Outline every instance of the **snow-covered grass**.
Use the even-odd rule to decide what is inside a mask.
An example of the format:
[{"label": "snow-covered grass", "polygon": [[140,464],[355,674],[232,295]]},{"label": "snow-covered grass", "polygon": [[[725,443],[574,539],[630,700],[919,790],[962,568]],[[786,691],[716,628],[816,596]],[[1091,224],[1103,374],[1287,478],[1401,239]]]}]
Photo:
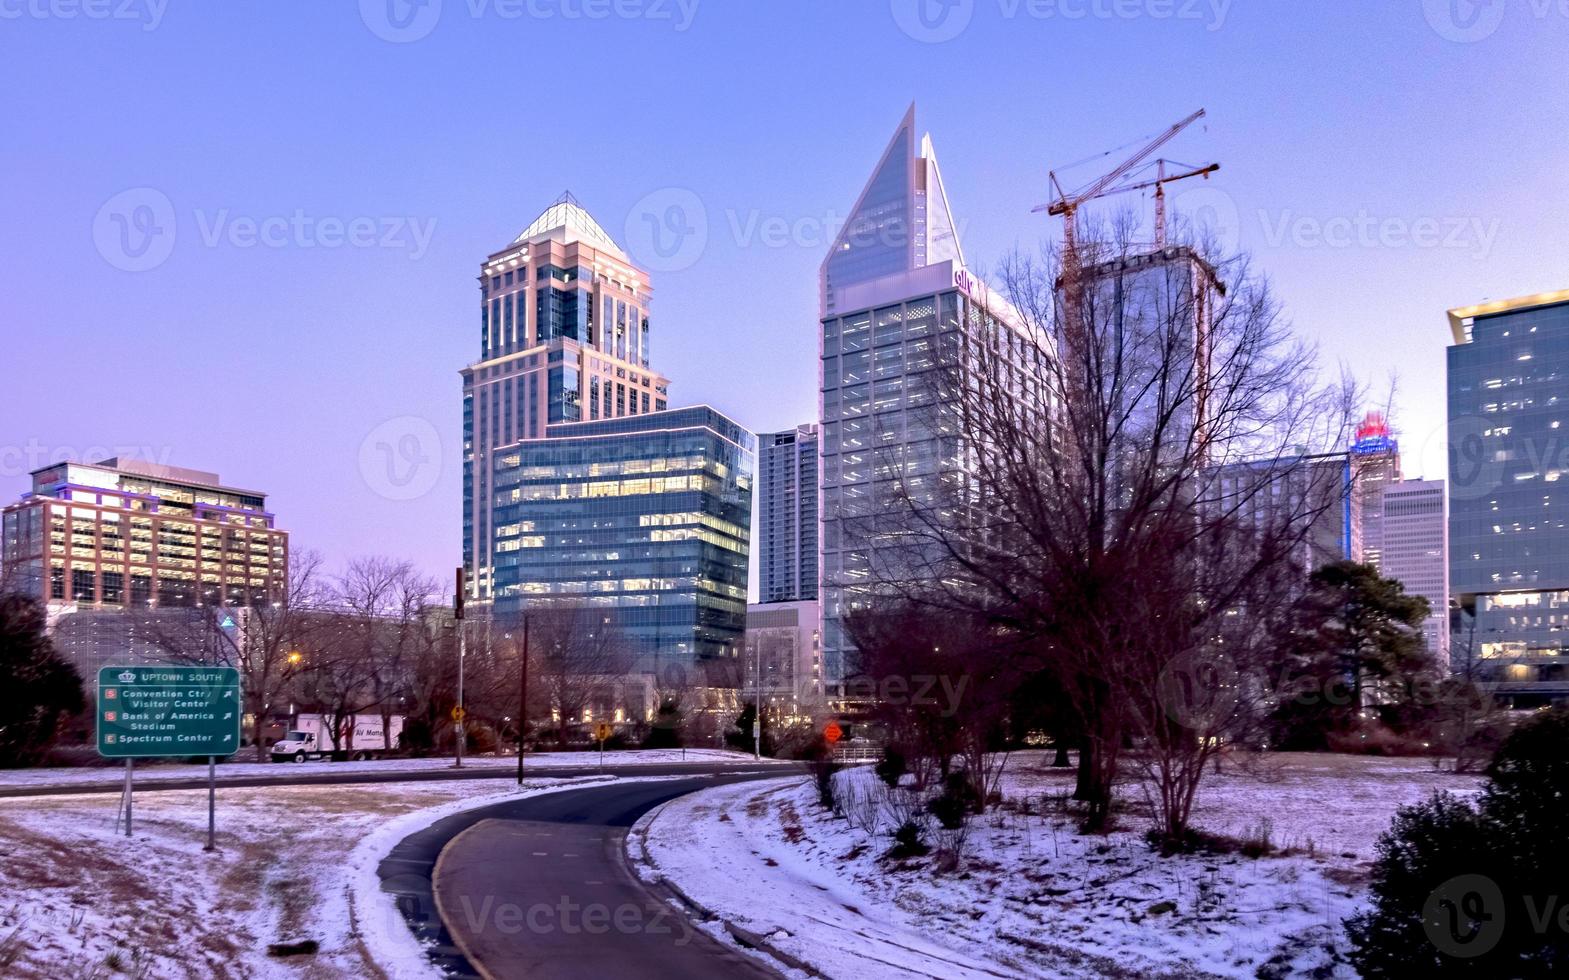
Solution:
[{"label": "snow-covered grass", "polygon": [[[250,756],[248,751],[229,762],[221,762],[216,769],[216,780],[262,777],[289,778],[297,775],[366,772],[424,772],[450,769],[453,765],[451,757],[333,762],[313,761],[301,764],[246,761]],[[0,788],[50,788],[89,784],[117,788],[124,782],[123,766],[95,766],[0,770]],[[622,766],[714,763],[755,764],[751,754],[719,749],[610,750],[604,753],[604,766]],[[206,779],[206,764],[138,761],[134,769],[136,778],[155,779]],[[524,765],[530,769],[551,769],[599,766],[599,752],[550,752],[528,754]],[[516,756],[479,755],[465,757],[464,767],[516,769]]]},{"label": "snow-covered grass", "polygon": [[1362,902],[1375,842],[1398,806],[1423,799],[1436,789],[1473,793],[1479,779],[1438,771],[1426,760],[1280,754],[1253,760],[1230,759],[1201,786],[1195,826],[1233,839],[1267,841],[1275,852],[1256,859],[1233,853],[1161,857],[1143,839],[1151,822],[1133,787],[1113,833],[1084,837],[1064,807],[1073,785],[1072,770],[1055,770],[1036,752],[1011,758],[1002,781],[1005,804],[974,819],[958,870],[940,874],[934,856],[897,860],[885,857],[892,844],[889,817],[853,800],[874,800],[880,786],[865,767],[838,776],[852,820],[821,809],[810,781],[797,778],[716,788],[670,802],[647,825],[647,851],[655,866],[698,902],[835,977],[953,976],[1156,977],[1350,976],[1341,921]]},{"label": "snow-covered grass", "polygon": [[[433,973],[376,877],[376,863],[403,837],[454,811],[600,780],[590,777],[573,781],[555,779],[497,792],[492,784],[447,782],[320,787],[219,789],[217,852],[205,854],[206,794],[201,791],[153,792],[137,798],[133,838],[114,834],[118,796],[110,794],[0,801],[0,976],[22,978],[302,977],[427,976]],[[270,958],[269,944],[306,940],[319,944],[314,955]]]}]

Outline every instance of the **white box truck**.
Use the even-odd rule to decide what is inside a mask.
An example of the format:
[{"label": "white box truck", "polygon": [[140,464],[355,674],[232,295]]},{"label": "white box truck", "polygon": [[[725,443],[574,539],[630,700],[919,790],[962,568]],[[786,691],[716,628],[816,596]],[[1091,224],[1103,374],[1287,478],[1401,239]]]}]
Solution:
[{"label": "white box truck", "polygon": [[[318,714],[299,714],[281,739],[271,746],[271,757],[274,762],[291,762],[302,763],[310,759],[344,759],[357,760],[375,758],[386,755],[383,720],[380,714],[355,715],[345,719],[340,726],[340,737],[335,741],[332,737],[331,718]],[[392,751],[397,751],[404,724],[403,716],[391,716],[390,728]]]}]

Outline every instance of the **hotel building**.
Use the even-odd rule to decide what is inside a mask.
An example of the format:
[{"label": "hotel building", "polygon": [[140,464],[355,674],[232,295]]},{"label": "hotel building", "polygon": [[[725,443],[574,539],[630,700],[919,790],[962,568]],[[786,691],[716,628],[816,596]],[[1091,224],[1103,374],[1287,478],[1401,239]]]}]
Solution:
[{"label": "hotel building", "polygon": [[1569,298],[1568,290],[1453,309],[1447,314],[1453,344],[1448,348],[1449,541],[1450,589],[1462,614],[1450,645],[1452,662],[1473,661],[1500,695],[1520,709],[1569,700],[1569,455],[1563,451],[1569,430]]},{"label": "hotel building", "polygon": [[289,535],[276,527],[263,493],[223,486],[217,474],[123,459],[109,459],[94,463],[64,462],[32,472],[32,489],[3,512],[3,559],[11,586],[46,603],[52,616],[81,610],[171,608],[219,605],[242,607],[280,601],[286,591]]},{"label": "hotel building", "polygon": [[480,358],[463,370],[464,469],[463,558],[471,601],[483,604],[491,599],[494,589],[491,545],[496,531],[491,519],[494,461],[498,449],[545,436],[548,427],[558,424],[646,415],[667,409],[668,380],[650,367],[650,282],[646,275],[569,193],[554,202],[508,246],[486,257],[480,268]]}]

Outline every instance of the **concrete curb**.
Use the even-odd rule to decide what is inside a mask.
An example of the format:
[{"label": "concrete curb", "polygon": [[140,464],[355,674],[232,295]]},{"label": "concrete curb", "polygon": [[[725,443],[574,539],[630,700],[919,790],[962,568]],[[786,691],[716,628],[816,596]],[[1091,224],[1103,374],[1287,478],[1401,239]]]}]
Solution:
[{"label": "concrete curb", "polygon": [[[628,861],[647,869],[655,876],[652,880],[645,878],[645,883],[652,887],[662,887],[694,917],[707,922],[718,921],[739,945],[757,950],[778,961],[781,965],[808,975],[821,978],[826,976],[811,964],[778,948],[764,937],[724,918],[691,897],[668,875],[653,860],[647,849],[647,837],[652,826],[668,804],[663,804],[644,816],[629,830],[627,838]],[[640,854],[635,856],[631,853],[634,836]]]}]

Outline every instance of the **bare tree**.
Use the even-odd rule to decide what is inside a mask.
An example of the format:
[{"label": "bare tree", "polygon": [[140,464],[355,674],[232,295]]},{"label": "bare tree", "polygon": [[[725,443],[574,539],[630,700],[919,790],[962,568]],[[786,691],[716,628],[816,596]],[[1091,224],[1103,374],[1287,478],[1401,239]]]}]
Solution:
[{"label": "bare tree", "polygon": [[[1266,285],[1240,257],[1220,261],[1211,250],[1184,246],[1152,255],[1115,229],[1079,243],[1083,282],[1063,289],[1058,258],[1012,257],[1001,270],[1009,299],[977,310],[972,321],[941,332],[924,425],[937,443],[937,478],[896,478],[860,522],[846,521],[846,533],[877,541],[861,601],[890,596],[979,617],[1010,637],[1006,652],[1026,672],[1045,672],[1076,707],[1082,732],[1078,795],[1087,805],[1087,826],[1106,826],[1125,743],[1164,737],[1172,721],[1155,696],[1166,665],[1218,648],[1232,615],[1266,621],[1272,597],[1253,588],[1303,557],[1332,502],[1315,489],[1326,479],[1312,452],[1343,444],[1356,394],[1348,381],[1319,382],[1313,349],[1293,337]],[[1173,792],[1173,823],[1181,823],[1183,790]],[[1190,735],[1168,741],[1173,750],[1203,743]]]},{"label": "bare tree", "polygon": [[603,612],[588,607],[542,605],[529,612],[529,668],[531,693],[546,704],[555,721],[557,747],[566,747],[571,728],[608,683],[624,677],[634,664],[633,653],[625,638],[611,625]]},{"label": "bare tree", "polygon": [[392,717],[402,711],[411,689],[414,657],[424,639],[426,612],[439,587],[434,580],[419,573],[410,562],[377,557],[355,559],[333,583],[333,602],[351,622],[349,637],[359,645],[356,660],[363,665],[371,705],[380,713],[383,726],[383,748],[392,749]]},{"label": "bare tree", "polygon": [[322,596],[321,556],[314,551],[291,551],[287,583],[282,593],[272,600],[244,606],[204,605],[185,610],[159,610],[150,619],[152,641],[177,662],[237,668],[240,676],[247,713],[251,720],[251,739],[258,762],[267,758],[264,734],[268,715],[300,672],[305,660],[300,650],[313,629],[312,612]]},{"label": "bare tree", "polygon": [[858,673],[845,680],[846,695],[871,706],[872,715],[887,730],[891,746],[902,755],[918,789],[944,782],[956,762],[963,767],[983,801],[988,790],[989,749],[995,743],[1011,693],[1022,681],[1009,673],[1019,661],[1000,652],[1010,639],[979,618],[959,612],[942,612],[913,603],[896,601],[852,611],[845,621],[846,633],[856,645]]}]

